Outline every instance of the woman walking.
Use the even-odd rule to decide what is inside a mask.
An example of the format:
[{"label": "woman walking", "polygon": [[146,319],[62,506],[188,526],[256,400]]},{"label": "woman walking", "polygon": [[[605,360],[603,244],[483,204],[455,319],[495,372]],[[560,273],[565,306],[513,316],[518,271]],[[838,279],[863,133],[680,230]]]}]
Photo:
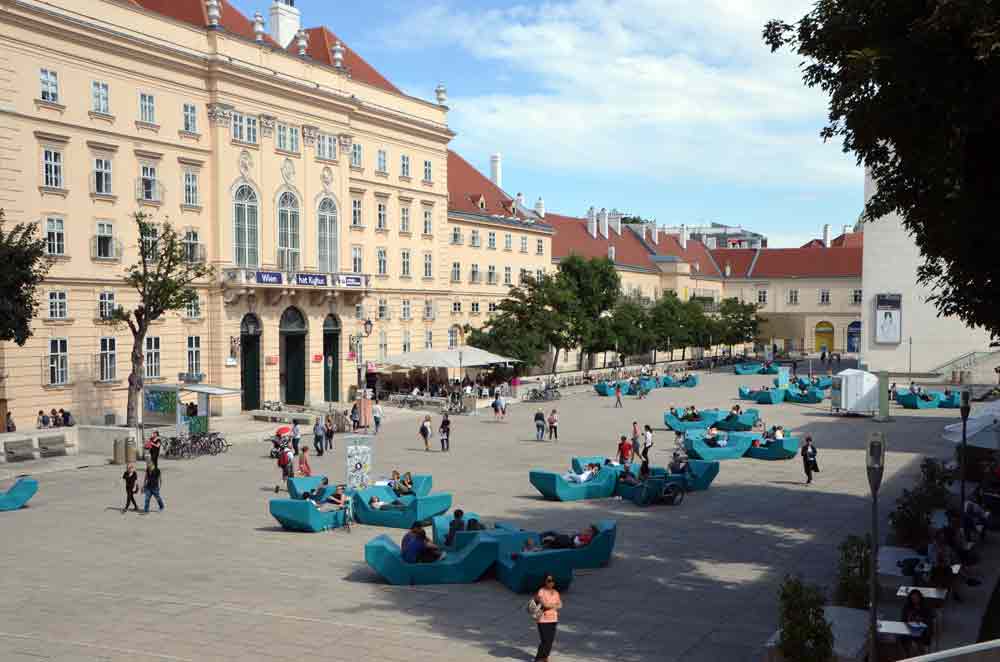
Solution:
[{"label": "woman walking", "polygon": [[450,421],[448,413],[444,413],[439,428],[440,443],[442,452],[450,452]]},{"label": "woman walking", "polygon": [[648,463],[649,459],[648,454],[654,443],[653,440],[653,434],[651,426],[647,424],[644,427],[642,448],[639,454],[643,462]]},{"label": "woman walking", "polygon": [[154,430],[147,442],[146,446],[150,454],[150,459],[153,465],[158,467],[158,458],[162,444],[158,431]]},{"label": "woman walking", "polygon": [[299,459],[299,476],[308,477],[312,475],[308,457],[308,445],[303,445],[300,450]]},{"label": "woman walking", "polygon": [[535,662],[547,662],[554,642],[558,621],[558,610],[562,608],[561,597],[558,590],[556,589],[554,576],[546,573],[542,586],[536,594],[535,599],[541,610],[537,618],[537,623],[540,642],[535,657]]},{"label": "woman walking", "polygon": [[335,428],[333,418],[329,415],[327,415],[325,421],[324,428],[325,450],[332,451],[334,450],[334,436]]},{"label": "woman walking", "polygon": [[804,470],[806,477],[806,485],[811,484],[813,473],[819,473],[819,468],[817,462],[817,450],[813,443],[812,437],[808,435],[805,439],[805,444],[802,449],[801,454],[803,460]]},{"label": "woman walking", "polygon": [[558,441],[558,436],[559,416],[556,409],[553,408],[548,418],[549,441]]},{"label": "woman walking", "polygon": [[374,424],[374,434],[378,434],[380,430],[384,412],[382,407],[378,399],[376,399],[372,409],[372,413]]},{"label": "woman walking", "polygon": [[355,402],[352,407],[350,414],[350,418],[352,423],[352,431],[356,433],[360,425],[360,411],[359,406],[357,402]]},{"label": "woman walking", "polygon": [[123,514],[127,511],[130,503],[137,513],[139,509],[135,497],[138,490],[138,476],[133,463],[129,463],[122,477],[125,483],[126,495],[126,501],[125,505],[122,509]]},{"label": "woman walking", "polygon": [[298,422],[293,420],[291,429],[292,443],[293,449],[296,456],[298,455],[300,450],[301,436],[301,432],[299,427]]},{"label": "woman walking", "polygon": [[623,408],[622,395],[622,389],[621,384],[619,381],[615,386],[614,392],[616,400],[614,407],[617,408]]},{"label": "woman walking", "polygon": [[426,415],[419,428],[419,434],[424,444],[426,453],[430,451],[429,444],[429,439],[432,433],[431,419],[430,415]]},{"label": "woman walking", "polygon": [[164,503],[161,497],[160,492],[162,484],[162,479],[161,472],[155,464],[147,463],[145,471],[143,490],[145,497],[144,512],[148,513],[151,498],[155,497],[157,503],[160,511],[164,510]]}]

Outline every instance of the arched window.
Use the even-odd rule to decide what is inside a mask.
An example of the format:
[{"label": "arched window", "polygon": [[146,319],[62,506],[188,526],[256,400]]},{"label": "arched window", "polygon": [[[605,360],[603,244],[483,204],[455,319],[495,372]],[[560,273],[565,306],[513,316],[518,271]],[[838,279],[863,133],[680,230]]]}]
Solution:
[{"label": "arched window", "polygon": [[278,206],[278,267],[284,271],[291,272],[298,271],[300,263],[299,222],[299,205],[296,196],[288,191],[280,196]]},{"label": "arched window", "polygon": [[330,198],[325,198],[319,203],[318,214],[318,260],[320,273],[336,273],[339,267],[338,250],[338,227],[337,208],[335,202]]},{"label": "arched window", "polygon": [[240,266],[255,267],[259,265],[258,214],[258,202],[257,195],[251,187],[244,184],[237,189],[233,197],[234,209],[234,240],[233,255],[234,263]]}]

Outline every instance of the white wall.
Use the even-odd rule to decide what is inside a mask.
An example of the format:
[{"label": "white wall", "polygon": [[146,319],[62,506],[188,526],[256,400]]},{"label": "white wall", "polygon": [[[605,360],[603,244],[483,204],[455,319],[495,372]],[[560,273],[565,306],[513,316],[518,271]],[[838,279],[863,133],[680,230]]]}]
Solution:
[{"label": "white wall", "polygon": [[[897,214],[864,226],[862,333],[862,361],[872,371],[908,372],[910,359],[910,338],[912,338],[912,371],[917,372],[930,371],[968,352],[988,351],[989,337],[984,331],[970,329],[957,318],[938,318],[936,308],[926,300],[930,290],[916,284],[917,268],[922,262],[917,246],[903,227]],[[898,345],[874,344],[874,298],[878,293],[897,293],[902,295],[902,343]],[[873,182],[866,176],[865,195],[866,201],[873,192]]]}]

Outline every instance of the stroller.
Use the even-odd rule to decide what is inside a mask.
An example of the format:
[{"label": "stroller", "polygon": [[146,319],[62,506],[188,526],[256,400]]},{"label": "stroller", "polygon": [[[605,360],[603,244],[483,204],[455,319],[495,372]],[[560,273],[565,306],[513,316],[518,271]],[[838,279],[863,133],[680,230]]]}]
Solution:
[{"label": "stroller", "polygon": [[277,429],[274,434],[269,440],[273,446],[270,450],[270,459],[277,459],[283,449],[291,443],[291,436],[290,438],[291,428],[288,426],[282,426]]}]

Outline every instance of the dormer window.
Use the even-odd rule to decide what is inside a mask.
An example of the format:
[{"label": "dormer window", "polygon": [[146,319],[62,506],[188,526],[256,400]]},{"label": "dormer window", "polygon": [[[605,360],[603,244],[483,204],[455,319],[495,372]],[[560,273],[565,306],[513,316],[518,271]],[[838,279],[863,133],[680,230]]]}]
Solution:
[{"label": "dormer window", "polygon": [[477,202],[478,207],[482,210],[486,210],[487,206],[485,197],[484,196],[480,196]]}]

